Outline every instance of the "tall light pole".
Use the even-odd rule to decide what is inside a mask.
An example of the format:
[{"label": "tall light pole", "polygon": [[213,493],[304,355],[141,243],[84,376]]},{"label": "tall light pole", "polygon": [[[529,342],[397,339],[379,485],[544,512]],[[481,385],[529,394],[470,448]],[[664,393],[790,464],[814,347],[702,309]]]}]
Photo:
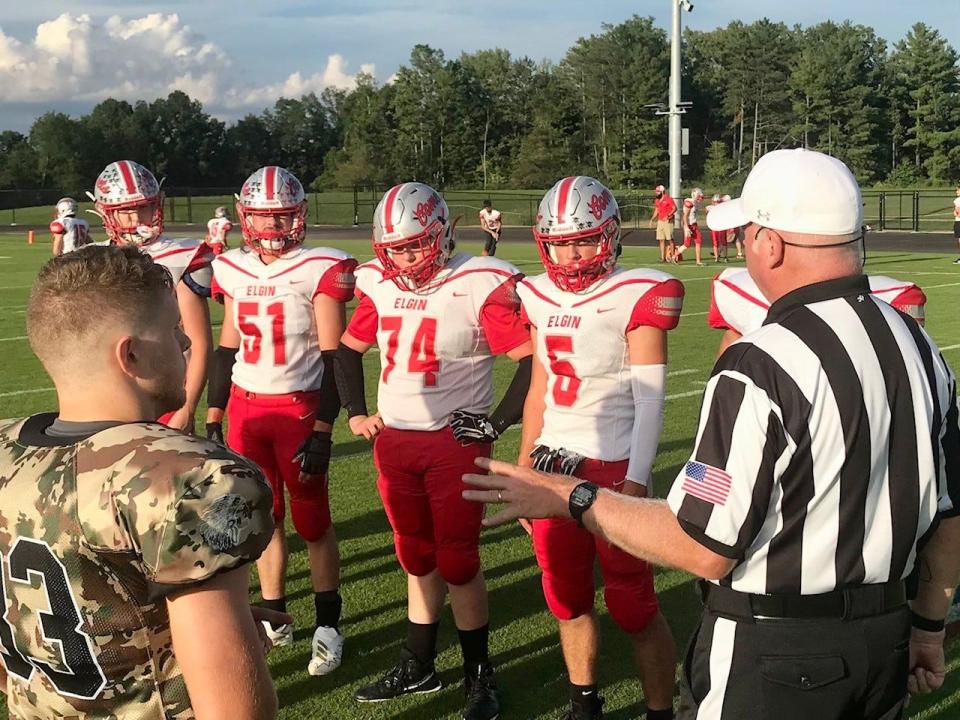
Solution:
[{"label": "tall light pole", "polygon": [[[671,51],[671,66],[669,96],[669,148],[670,164],[669,191],[679,208],[681,204],[681,170],[682,136],[681,115],[685,113],[685,104],[681,104],[681,10],[688,12],[693,11],[693,4],[688,0],[670,0],[672,8]],[[677,213],[676,222],[679,224],[681,214]]]}]

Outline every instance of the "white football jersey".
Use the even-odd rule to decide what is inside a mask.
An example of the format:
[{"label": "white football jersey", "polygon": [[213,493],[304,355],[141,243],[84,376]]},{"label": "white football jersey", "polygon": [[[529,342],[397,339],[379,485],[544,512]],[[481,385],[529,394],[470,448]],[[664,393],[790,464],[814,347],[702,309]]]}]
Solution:
[{"label": "white football jersey", "polygon": [[499,210],[491,209],[488,213],[485,209],[480,211],[480,217],[486,222],[486,226],[491,229],[496,229],[500,227],[502,218],[502,214]]},{"label": "white football jersey", "polygon": [[[722,271],[712,282],[711,303],[707,318],[709,326],[719,329],[731,329],[743,335],[760,328],[767,315],[770,305],[759,289],[747,270],[743,268],[733,268]],[[868,276],[872,295],[912,317],[920,324],[924,325],[926,296],[916,284],[884,276]]]},{"label": "white football jersey", "polygon": [[685,289],[680,281],[656,269],[616,269],[583,293],[562,292],[545,274],[521,282],[518,287],[524,320],[536,330],[536,353],[548,376],[542,432],[536,442],[555,449],[564,448],[596,460],[617,461],[629,458],[635,409],[632,393],[627,333],[643,325],[670,331],[678,325]]},{"label": "white football jersey", "polygon": [[383,267],[377,259],[357,267],[357,296],[361,299],[347,330],[359,340],[379,345],[381,364],[377,409],[386,427],[433,432],[446,426],[453,411],[459,409],[480,413],[488,412],[493,399],[492,374],[494,356],[515,349],[530,337],[520,320],[516,284],[523,275],[511,264],[491,257],[472,257],[462,253],[454,255],[427,288],[417,292],[400,288],[392,280],[383,278]]},{"label": "white football jersey", "polygon": [[356,260],[346,253],[337,249],[301,247],[285,254],[269,265],[263,263],[257,253],[240,248],[227,251],[213,261],[213,294],[232,298],[232,321],[240,333],[241,343],[232,372],[232,383],[247,391],[268,394],[282,394],[319,389],[324,367],[318,343],[318,336],[313,301],[318,294],[325,294],[343,303],[353,297]]},{"label": "white football jersey", "polygon": [[142,246],[141,250],[152,258],[155,262],[164,266],[171,272],[175,286],[180,282],[184,275],[189,273],[194,280],[201,286],[205,288],[210,288],[210,265],[214,256],[208,245],[194,239],[180,238],[172,238],[162,235],[156,239]]},{"label": "white football jersey", "polygon": [[688,198],[683,201],[683,206],[688,209],[687,224],[692,225],[698,224],[698,217],[699,203],[694,201],[692,198]]},{"label": "white football jersey", "polygon": [[62,252],[67,253],[89,244],[90,240],[89,227],[89,223],[85,219],[68,216],[53,220],[49,226],[51,234],[63,234],[63,239]]},{"label": "white football jersey", "polygon": [[225,243],[226,237],[226,233],[232,229],[232,224],[230,220],[226,218],[213,218],[207,222],[209,243],[220,244]]}]

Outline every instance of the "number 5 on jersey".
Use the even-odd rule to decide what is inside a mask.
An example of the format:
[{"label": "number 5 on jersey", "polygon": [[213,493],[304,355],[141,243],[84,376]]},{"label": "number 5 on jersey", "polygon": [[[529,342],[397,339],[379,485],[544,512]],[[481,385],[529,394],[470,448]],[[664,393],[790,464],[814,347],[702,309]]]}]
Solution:
[{"label": "number 5 on jersey", "polygon": [[574,367],[569,360],[558,358],[558,354],[563,353],[569,356],[573,355],[573,337],[566,335],[546,335],[544,338],[545,346],[550,363],[550,370],[555,376],[552,392],[553,400],[557,406],[569,407],[575,404],[581,384]]},{"label": "number 5 on jersey", "polygon": [[[406,369],[409,374],[422,373],[425,388],[437,386],[437,375],[441,366],[436,356],[435,345],[437,330],[437,319],[424,317],[420,322],[412,341]],[[396,366],[396,355],[403,323],[403,317],[381,317],[380,326],[382,331],[388,333],[386,357],[386,363],[383,369],[382,382],[387,385],[390,375]]]}]

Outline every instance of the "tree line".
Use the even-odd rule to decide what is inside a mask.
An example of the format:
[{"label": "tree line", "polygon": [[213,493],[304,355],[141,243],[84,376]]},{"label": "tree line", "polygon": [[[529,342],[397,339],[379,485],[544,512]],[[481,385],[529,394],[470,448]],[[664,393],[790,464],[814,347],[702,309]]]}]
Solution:
[{"label": "tree line", "polygon": [[[0,189],[45,188],[71,190],[88,187],[104,165],[118,158],[137,159],[178,187],[234,187],[259,166],[273,162],[290,168],[312,189],[388,184],[414,178],[445,188],[544,188],[566,173],[593,174],[615,187],[648,187],[667,178],[667,123],[650,106],[667,102],[670,48],[666,31],[655,26],[652,18],[637,16],[577,41],[558,63],[514,57],[502,48],[462,54],[454,60],[428,45],[415,45],[407,62],[387,85],[361,73],[354,88],[280,99],[272,107],[228,125],[205,112],[201,104],[179,91],[151,102],[105,99],[79,119],[53,111],[38,117],[27,134],[0,132]],[[713,189],[735,188],[762,153],[782,147],[812,147],[843,158],[862,182],[906,186],[949,183],[960,179],[960,72],[957,53],[937,30],[919,22],[892,48],[869,27],[848,22],[792,27],[765,19],[749,24],[736,21],[710,32],[684,32],[683,98],[693,102],[682,123],[690,129],[690,154],[684,158],[683,176]]]}]

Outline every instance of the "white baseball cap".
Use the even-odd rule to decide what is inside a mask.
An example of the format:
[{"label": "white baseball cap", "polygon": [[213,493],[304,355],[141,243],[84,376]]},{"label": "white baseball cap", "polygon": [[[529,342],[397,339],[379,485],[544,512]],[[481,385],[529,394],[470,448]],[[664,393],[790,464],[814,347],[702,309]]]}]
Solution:
[{"label": "white baseball cap", "polygon": [[736,228],[752,222],[765,227],[786,232],[816,235],[848,235],[858,232],[864,223],[860,189],[856,180],[847,166],[837,158],[812,150],[794,149],[773,151],[763,156],[749,173],[740,197],[714,207],[706,218],[710,229],[720,231]]}]

